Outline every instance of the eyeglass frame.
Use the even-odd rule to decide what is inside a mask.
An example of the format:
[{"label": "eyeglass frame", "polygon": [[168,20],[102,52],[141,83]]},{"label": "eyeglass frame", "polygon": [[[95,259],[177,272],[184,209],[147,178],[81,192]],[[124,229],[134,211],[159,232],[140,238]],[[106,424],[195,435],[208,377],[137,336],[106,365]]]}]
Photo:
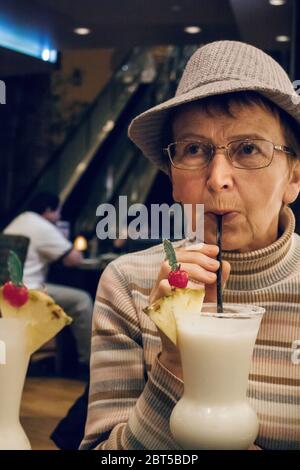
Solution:
[{"label": "eyeglass frame", "polygon": [[[226,150],[226,157],[231,163],[234,168],[245,170],[253,170],[266,168],[271,165],[274,157],[275,150],[281,151],[287,155],[296,156],[296,154],[293,149],[285,145],[279,145],[265,139],[253,138],[247,138],[243,139],[239,139],[235,140],[229,142],[225,145],[218,146],[207,141],[206,144],[211,146],[213,150],[212,155],[207,163],[203,168],[206,168],[210,164],[214,157],[217,149],[222,149]],[[234,165],[231,156],[229,155],[229,151],[228,146],[234,143],[239,142],[252,142],[255,141],[262,141],[267,142],[273,145],[273,152],[270,161],[267,165],[260,167],[238,167]],[[163,152],[168,155],[170,161],[172,166],[177,169],[181,170],[185,170],[200,169],[201,167],[182,168],[175,165],[170,154],[169,146],[176,144],[188,142],[195,143],[205,143],[205,141],[197,140],[184,140],[170,143],[167,147],[163,148]]]}]

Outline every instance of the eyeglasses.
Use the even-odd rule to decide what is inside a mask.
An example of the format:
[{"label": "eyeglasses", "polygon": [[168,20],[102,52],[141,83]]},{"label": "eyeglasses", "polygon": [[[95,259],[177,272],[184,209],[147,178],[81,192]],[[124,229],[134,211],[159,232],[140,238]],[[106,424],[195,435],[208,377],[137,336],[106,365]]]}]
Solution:
[{"label": "eyeglasses", "polygon": [[268,167],[272,162],[274,155],[274,149],[295,157],[295,152],[289,147],[282,145],[276,145],[269,141],[262,139],[247,139],[232,141],[223,146],[217,146],[209,142],[192,140],[188,140],[171,143],[163,151],[168,154],[171,164],[176,168],[184,170],[199,169],[205,168],[209,165],[213,158],[217,149],[225,149],[227,157],[235,168],[252,170]]}]

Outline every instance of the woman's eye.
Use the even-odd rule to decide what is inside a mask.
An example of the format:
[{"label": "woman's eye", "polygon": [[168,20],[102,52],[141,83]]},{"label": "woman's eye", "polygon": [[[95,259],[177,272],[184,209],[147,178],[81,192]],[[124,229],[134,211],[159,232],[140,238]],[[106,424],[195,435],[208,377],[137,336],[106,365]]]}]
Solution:
[{"label": "woman's eye", "polygon": [[258,149],[255,148],[255,145],[251,144],[244,144],[241,149],[242,153],[245,155],[251,155],[256,152],[254,151]]},{"label": "woman's eye", "polygon": [[197,155],[200,151],[201,150],[199,145],[197,144],[190,144],[190,145],[186,147],[186,152],[184,153],[191,155]]}]

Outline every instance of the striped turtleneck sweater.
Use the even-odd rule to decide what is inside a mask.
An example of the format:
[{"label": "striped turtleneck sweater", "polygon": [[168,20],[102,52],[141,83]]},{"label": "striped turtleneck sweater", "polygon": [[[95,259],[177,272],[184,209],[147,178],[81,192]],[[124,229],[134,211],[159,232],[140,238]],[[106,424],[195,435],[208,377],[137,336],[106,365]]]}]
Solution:
[{"label": "striped turtleneck sweater", "polygon": [[[92,339],[91,378],[89,404],[85,435],[80,449],[161,449],[180,449],[169,431],[169,419],[173,408],[183,393],[183,382],[163,367],[158,358],[161,348],[161,341],[155,325],[142,310],[148,305],[150,292],[157,277],[164,254],[162,244],[147,250],[122,256],[110,264],[101,276],[95,303]],[[222,257],[231,263],[231,273],[224,292],[224,302],[244,303],[262,306],[266,309],[255,346],[248,383],[248,397],[258,416],[260,430],[255,443],[264,449],[300,449],[300,237],[294,233],[295,221],[292,211],[287,207],[280,216],[280,237],[271,245],[262,249],[246,253],[224,252]]]}]

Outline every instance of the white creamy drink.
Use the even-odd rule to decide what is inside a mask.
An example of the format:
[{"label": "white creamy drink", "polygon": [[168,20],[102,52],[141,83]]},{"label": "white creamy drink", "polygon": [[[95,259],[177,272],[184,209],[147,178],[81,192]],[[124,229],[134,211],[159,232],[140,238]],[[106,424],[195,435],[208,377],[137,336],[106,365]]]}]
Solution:
[{"label": "white creamy drink", "polygon": [[224,305],[224,314],[216,314],[216,306],[212,304],[204,304],[202,313],[182,315],[177,319],[178,341],[182,362],[184,382],[184,395],[174,408],[170,421],[170,428],[175,439],[183,449],[247,449],[254,441],[258,432],[258,422],[256,414],[250,405],[246,396],[251,358],[260,323],[264,309],[255,306],[239,305]]},{"label": "white creamy drink", "polygon": [[29,353],[27,352],[26,321],[14,318],[0,318],[0,450],[27,450],[31,448],[29,441],[20,423],[19,416],[20,406],[23,388],[29,360]]}]

